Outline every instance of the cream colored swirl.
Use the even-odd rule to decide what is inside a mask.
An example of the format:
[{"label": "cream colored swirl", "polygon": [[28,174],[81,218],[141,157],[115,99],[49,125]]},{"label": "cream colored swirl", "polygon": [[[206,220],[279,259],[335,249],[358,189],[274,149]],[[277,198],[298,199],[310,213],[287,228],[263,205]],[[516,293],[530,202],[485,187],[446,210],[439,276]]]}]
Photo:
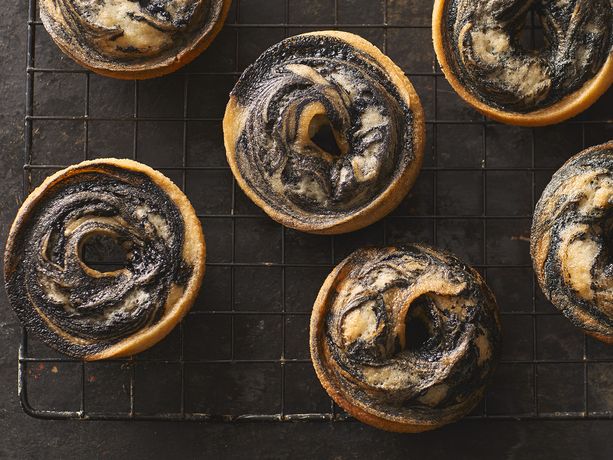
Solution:
[{"label": "cream colored swirl", "polygon": [[532,229],[531,244],[535,269],[542,289],[548,299],[577,326],[605,341],[613,341],[613,144],[608,144],[592,148],[572,158],[554,175],[536,207]]},{"label": "cream colored swirl", "polygon": [[423,246],[414,245],[400,248],[364,249],[355,252],[338,267],[329,295],[322,303],[320,330],[312,331],[312,350],[317,350],[313,360],[326,369],[333,386],[362,409],[379,417],[404,421],[413,425],[436,426],[457,419],[469,412],[481,396],[494,368],[499,353],[500,335],[496,304],[490,291],[476,272],[464,265],[454,257]]},{"label": "cream colored swirl", "polygon": [[[550,106],[575,91],[597,74],[611,53],[613,46],[613,10],[610,0],[447,0],[445,6],[445,17],[443,34],[447,56],[454,73],[470,92],[484,103],[506,110],[528,112]],[[520,36],[525,26],[527,15],[532,9],[539,16],[545,37],[545,43],[541,49],[533,50],[521,44]]]}]

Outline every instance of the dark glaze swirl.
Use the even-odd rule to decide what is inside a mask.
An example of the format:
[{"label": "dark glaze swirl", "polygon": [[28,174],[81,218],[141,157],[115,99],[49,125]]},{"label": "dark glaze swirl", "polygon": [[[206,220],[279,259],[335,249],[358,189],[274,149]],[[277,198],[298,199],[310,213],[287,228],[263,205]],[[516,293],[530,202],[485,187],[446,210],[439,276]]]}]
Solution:
[{"label": "dark glaze swirl", "polygon": [[327,390],[341,406],[357,418],[385,429],[396,431],[421,431],[434,428],[458,419],[467,414],[481,398],[497,361],[500,345],[500,327],[495,299],[477,272],[451,255],[420,245],[398,248],[362,249],[355,252],[339,265],[328,279],[317,300],[311,325],[311,351],[317,372]]},{"label": "dark glaze swirl", "polygon": [[536,206],[531,237],[531,248],[535,271],[544,294],[573,324],[604,342],[613,342],[613,142],[591,148],[573,157],[555,173]]},{"label": "dark glaze swirl", "polygon": [[[414,142],[415,126],[414,111],[385,66],[369,53],[343,38],[341,34],[333,35],[323,32],[289,38],[267,50],[242,76],[231,94],[235,108],[232,114],[237,128],[229,137],[239,175],[258,198],[279,213],[299,221],[332,223],[364,208],[378,198],[403,171],[419,162]],[[312,139],[320,128],[327,125],[331,128],[340,153],[329,153]],[[345,34],[350,40],[356,36]]]},{"label": "dark glaze swirl", "polygon": [[[106,164],[78,167],[46,187],[41,198],[29,209],[26,217],[15,224],[6,257],[6,285],[11,304],[24,324],[51,346],[64,353],[78,357],[89,357],[102,353],[110,347],[139,332],[154,327],[165,314],[171,302],[179,297],[191,280],[193,266],[183,258],[185,225],[181,212],[163,189],[144,173]],[[83,260],[83,247],[91,238],[101,235],[112,238],[127,251],[125,267],[112,272],[101,272],[88,266]]]},{"label": "dark glaze swirl", "polygon": [[91,65],[104,67],[105,63],[118,64],[125,67],[137,66],[143,63],[162,61],[179,53],[182,49],[210,33],[216,24],[225,17],[224,5],[228,0],[41,0],[41,18],[54,39],[59,39],[61,44],[74,50],[80,58],[88,61]]},{"label": "dark glaze swirl", "polygon": [[[483,103],[507,111],[526,113],[551,106],[579,89],[599,72],[613,49],[613,10],[610,0],[446,0],[442,34],[446,56],[453,72],[468,91]],[[543,28],[545,39],[544,48],[535,51],[524,48],[520,42],[520,35],[531,8],[537,13]]]}]

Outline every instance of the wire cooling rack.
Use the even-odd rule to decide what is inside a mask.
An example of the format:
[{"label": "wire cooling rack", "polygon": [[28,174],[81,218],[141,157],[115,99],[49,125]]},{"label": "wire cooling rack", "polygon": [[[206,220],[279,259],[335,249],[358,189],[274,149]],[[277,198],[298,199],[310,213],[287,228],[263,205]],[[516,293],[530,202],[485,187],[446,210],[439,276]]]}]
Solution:
[{"label": "wire cooling rack", "polygon": [[[308,322],[312,304],[321,283],[334,264],[359,246],[421,241],[453,251],[480,270],[496,294],[501,309],[505,340],[502,360],[488,395],[468,419],[613,419],[613,349],[583,336],[543,299],[536,285],[530,263],[528,244],[532,208],[552,174],[572,153],[613,137],[611,91],[582,116],[558,126],[540,129],[515,128],[488,121],[460,101],[437,68],[430,37],[432,3],[421,0],[312,0],[306,4],[300,0],[236,0],[225,27],[210,49],[189,66],[171,76],[145,82],[123,82],[101,77],[81,69],[56,48],[38,18],[36,0],[29,0],[24,175],[24,195],[53,171],[79,161],[102,156],[129,156],[163,171],[187,192],[202,220],[209,250],[205,283],[193,310],[168,338],[154,348],[130,359],[85,363],[55,353],[24,332],[19,354],[19,393],[24,410],[33,417],[57,419],[102,419],[235,421],[344,420],[348,417],[329,400],[315,376],[308,356]],[[311,30],[332,28],[355,32],[374,42],[404,68],[420,95],[426,111],[428,143],[425,166],[411,194],[390,217],[357,233],[334,237],[311,236],[283,228],[266,217],[237,188],[225,160],[220,124],[228,93],[243,69],[268,47],[287,36]],[[526,32],[533,45],[539,41],[538,26]]]}]

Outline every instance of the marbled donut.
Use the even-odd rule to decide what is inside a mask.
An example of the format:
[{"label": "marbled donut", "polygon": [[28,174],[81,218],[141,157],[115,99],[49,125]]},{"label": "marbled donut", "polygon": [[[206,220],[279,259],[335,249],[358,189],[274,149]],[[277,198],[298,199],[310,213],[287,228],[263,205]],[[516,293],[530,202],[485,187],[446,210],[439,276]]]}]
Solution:
[{"label": "marbled donut", "polygon": [[470,412],[482,397],[498,360],[501,338],[498,310],[494,297],[478,273],[453,256],[422,245],[410,245],[403,247],[369,248],[356,251],[335,268],[326,280],[315,303],[310,326],[310,350],[316,372],[324,387],[337,404],[361,421],[386,430],[404,432],[416,432],[434,429],[459,419]]},{"label": "marbled donut", "polygon": [[573,157],[557,171],[543,193],[535,209],[531,235],[531,250],[534,268],[543,293],[573,324],[601,341],[613,344],[613,141],[586,150]]},{"label": "marbled donut", "polygon": [[172,72],[191,61],[207,48],[221,29],[231,4],[231,0],[40,0],[40,15],[45,27],[53,39],[62,50],[78,63],[98,73],[117,78],[128,79],[142,79],[160,76]]},{"label": "marbled donut", "polygon": [[[613,82],[613,9],[611,0],[436,0],[433,17],[433,36],[437,57],[444,73],[451,85],[464,100],[486,115],[506,123],[531,126],[553,124],[578,114],[598,99]],[[544,45],[534,50],[521,44],[521,36],[531,10],[538,16],[544,36]]]},{"label": "marbled donut", "polygon": [[[176,185],[160,173],[142,164],[128,160],[102,159],[82,163],[60,171],[46,179],[23,203],[11,228],[5,252],[5,282],[10,303],[25,327],[50,346],[65,354],[88,360],[93,360],[131,355],[146,349],[166,336],[188,311],[199,289],[204,273],[205,248],[201,225],[189,201]],[[105,267],[90,266],[84,256],[87,243],[99,237],[109,238],[125,250],[125,259],[120,267],[101,272]]]},{"label": "marbled donut", "polygon": [[[418,97],[409,81],[392,61],[366,40],[349,33],[325,31],[291,37],[272,47],[244,72],[231,94],[224,121],[224,134],[227,158],[238,183],[246,194],[275,220],[287,226],[313,233],[343,233],[363,227],[381,218],[399,204],[413,184],[421,166],[425,134],[423,111]],[[329,134],[329,146],[316,140],[326,129]]]}]

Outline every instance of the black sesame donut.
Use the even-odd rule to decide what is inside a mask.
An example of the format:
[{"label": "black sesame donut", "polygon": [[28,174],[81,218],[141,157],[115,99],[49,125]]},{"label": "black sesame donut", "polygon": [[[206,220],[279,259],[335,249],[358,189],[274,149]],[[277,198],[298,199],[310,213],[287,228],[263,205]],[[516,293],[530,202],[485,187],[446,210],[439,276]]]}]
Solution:
[{"label": "black sesame donut", "polygon": [[482,397],[498,360],[501,338],[498,310],[494,297],[478,273],[453,256],[422,245],[410,245],[405,247],[369,248],[356,251],[335,268],[326,280],[315,303],[310,326],[310,350],[316,372],[325,389],[338,405],[361,421],[385,430],[403,432],[418,432],[434,429],[459,419],[470,412]]},{"label": "black sesame donut", "polygon": [[170,73],[190,62],[209,46],[222,27],[231,4],[230,0],[40,0],[40,16],[45,27],[58,46],[77,63],[101,74],[122,79],[142,79],[155,77]]},{"label": "black sesame donut", "polygon": [[[515,125],[536,126],[557,123],[580,113],[592,104],[606,91],[613,81],[613,8],[610,0],[435,0],[433,16],[433,39],[438,60],[447,79],[456,92],[473,107],[495,120]],[[541,50],[526,49],[519,41],[530,10],[537,14],[543,29],[545,43]]]},{"label": "black sesame donut", "polygon": [[[421,167],[425,136],[424,115],[420,101],[410,82],[392,61],[366,40],[350,33],[327,31],[294,36],[269,49],[244,72],[231,94],[224,120],[224,137],[228,161],[240,187],[259,206],[275,220],[289,227],[312,233],[333,234],[352,231],[373,223],[395,208],[410,189]],[[317,137],[328,130],[328,146],[324,135],[318,143]]]},{"label": "black sesame donut", "polygon": [[[4,259],[6,290],[11,305],[26,328],[52,347],[65,354],[88,360],[94,360],[132,355],[151,346],[166,336],[188,311],[200,287],[204,272],[205,245],[200,222],[186,196],[166,177],[145,165],[129,160],[103,159],[81,163],[58,172],[48,178],[28,196],[18,212],[9,234]],[[103,272],[88,265],[84,259],[84,248],[93,238],[110,237],[127,252],[123,268]]]},{"label": "black sesame donut", "polygon": [[613,141],[590,148],[573,157],[557,171],[543,193],[535,209],[531,235],[531,250],[534,268],[543,293],[573,324],[603,342],[613,343]]}]

